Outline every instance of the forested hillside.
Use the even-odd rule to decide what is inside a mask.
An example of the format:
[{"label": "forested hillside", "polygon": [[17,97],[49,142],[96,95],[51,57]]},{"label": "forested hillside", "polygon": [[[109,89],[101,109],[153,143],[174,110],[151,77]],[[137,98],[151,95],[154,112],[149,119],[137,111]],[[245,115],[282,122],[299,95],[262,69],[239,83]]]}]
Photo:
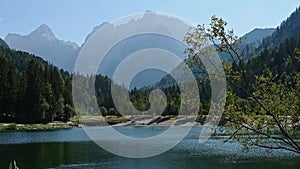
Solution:
[{"label": "forested hillside", "polygon": [[[257,76],[260,76],[268,72],[268,71],[274,75],[274,82],[279,83],[286,83],[291,85],[292,87],[296,82],[293,81],[293,77],[295,76],[297,72],[300,72],[300,62],[299,58],[300,54],[300,39],[290,38],[279,44],[279,46],[272,49],[265,47],[264,50],[253,57],[246,62],[244,66],[245,70],[245,75],[247,80],[248,86],[245,81],[241,82],[236,82],[243,87],[248,89],[252,92],[252,87],[257,81]],[[238,88],[232,87],[236,93],[241,97],[246,97],[244,93]]]},{"label": "forested hillside", "polygon": [[271,50],[278,47],[278,46],[286,41],[286,39],[298,39],[298,38],[300,34],[300,9],[296,7],[296,11],[293,12],[287,19],[282,22],[270,36],[265,37],[260,45],[256,46],[252,44],[246,46],[244,57],[247,59],[257,55],[264,51],[266,49]]},{"label": "forested hillside", "polygon": [[50,65],[42,59],[27,53],[8,49],[4,49],[0,51],[0,86],[1,90],[0,97],[0,122],[7,122],[32,123],[49,122],[54,120],[67,121],[74,113],[71,97],[71,88],[70,74]]},{"label": "forested hillside", "polygon": [[270,36],[265,38],[261,47],[268,47],[272,48],[276,47],[287,39],[294,38],[294,39],[298,38],[300,31],[300,9],[298,8],[297,7],[296,11],[291,14],[286,20],[282,22],[280,26],[278,26],[275,32]]},{"label": "forested hillside", "polygon": [[[72,97],[72,79],[73,75],[52,65],[40,58],[25,52],[11,50],[9,49],[2,49],[0,52],[0,112],[0,122],[35,123],[45,123],[55,121],[68,121],[75,113]],[[89,90],[81,90],[83,96],[90,96],[89,91],[95,87],[97,102],[102,114],[105,116],[107,115],[120,116],[114,105],[111,95],[111,89],[112,81],[107,77],[99,75],[93,76],[86,76],[76,75],[78,81]],[[168,100],[167,108],[164,112],[165,115],[170,114],[176,115],[180,104],[179,90],[177,85],[172,85],[161,89],[166,93]],[[146,111],[149,107],[148,95],[153,88],[150,87],[143,90],[134,89],[130,91],[130,98],[135,108],[141,111]],[[91,100],[87,99],[82,101],[76,111],[77,115],[94,115],[101,112],[90,108]],[[92,79],[96,79],[94,85]],[[127,90],[123,88],[122,90]]]}]

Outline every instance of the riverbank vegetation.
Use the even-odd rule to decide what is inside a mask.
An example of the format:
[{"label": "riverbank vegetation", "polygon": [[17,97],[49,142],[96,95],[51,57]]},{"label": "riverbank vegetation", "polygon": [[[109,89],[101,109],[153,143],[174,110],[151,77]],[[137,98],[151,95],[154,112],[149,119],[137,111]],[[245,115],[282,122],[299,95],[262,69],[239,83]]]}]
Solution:
[{"label": "riverbank vegetation", "polygon": [[0,123],[0,131],[22,131],[39,130],[43,130],[60,129],[67,129],[72,127],[73,125],[69,123],[55,122],[57,123],[40,124],[25,124],[7,123]]}]

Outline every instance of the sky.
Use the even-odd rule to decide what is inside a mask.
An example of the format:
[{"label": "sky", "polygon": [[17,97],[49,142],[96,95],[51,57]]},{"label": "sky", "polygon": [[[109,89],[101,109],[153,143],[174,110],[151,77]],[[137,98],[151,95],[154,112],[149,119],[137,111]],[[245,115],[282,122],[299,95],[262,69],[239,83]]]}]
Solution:
[{"label": "sky", "polygon": [[263,28],[276,27],[292,13],[296,8],[300,6],[300,0],[208,0],[0,0],[0,38],[4,39],[7,33],[16,33],[24,35],[28,34],[37,28],[40,24],[47,24],[58,38],[63,40],[76,42],[77,44],[81,45],[86,37],[92,30],[96,26],[104,22],[117,20],[118,18],[151,10],[155,12],[159,12],[176,16],[181,18],[193,24],[208,24],[212,14],[223,18],[229,23],[229,27],[234,29],[237,35],[241,36],[249,32],[255,28]]}]

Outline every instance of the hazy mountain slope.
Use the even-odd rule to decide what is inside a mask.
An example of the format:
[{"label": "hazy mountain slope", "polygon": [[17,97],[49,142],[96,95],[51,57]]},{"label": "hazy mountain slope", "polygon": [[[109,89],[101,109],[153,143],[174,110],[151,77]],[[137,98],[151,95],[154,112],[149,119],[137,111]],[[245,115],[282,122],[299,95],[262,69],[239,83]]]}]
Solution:
[{"label": "hazy mountain slope", "polygon": [[43,24],[34,31],[27,35],[22,35],[9,33],[6,37],[5,40],[11,48],[18,50],[25,51],[37,55],[59,67],[69,71],[73,71],[73,66],[79,52],[79,48],[77,44],[70,42],[66,42],[57,38],[52,31],[47,25]]},{"label": "hazy mountain slope", "polygon": [[[186,55],[184,53],[185,45],[179,41],[174,40],[172,37],[168,37],[163,35],[148,33],[149,34],[144,34],[132,36],[125,39],[116,44],[105,56],[102,62],[99,66],[98,73],[107,76],[111,78],[117,67],[124,59],[134,53],[143,49],[155,48],[167,50],[184,59]],[[130,21],[130,23],[126,23],[118,26],[106,22],[99,25],[94,28],[92,32],[88,35],[85,42],[99,29],[106,25],[113,32],[119,29],[126,29],[130,30],[142,23],[146,26],[151,27],[153,17],[160,17],[166,24],[175,26],[179,24],[177,19],[170,18],[147,11],[141,18],[134,20]],[[152,85],[159,81],[163,77],[167,74],[163,72],[152,69],[147,71],[143,71],[134,78],[131,84],[131,88],[137,87],[138,88],[145,86]],[[169,28],[160,27],[156,29],[161,29],[167,32]],[[140,56],[143,57],[148,57],[146,56]],[[159,60],[156,61],[159,62]]]},{"label": "hazy mountain slope", "polygon": [[240,51],[243,51],[244,53],[243,58],[245,61],[252,57],[256,52],[257,54],[257,49],[262,43],[263,39],[273,34],[276,29],[274,28],[267,28],[263,29],[261,28],[257,28],[253,30],[241,37],[242,42],[239,46]]},{"label": "hazy mountain slope", "polygon": [[243,36],[242,39],[245,41],[242,41],[246,44],[255,43],[259,43],[266,37],[272,35],[276,29],[274,28],[267,28],[265,29],[257,28],[248,33]]}]

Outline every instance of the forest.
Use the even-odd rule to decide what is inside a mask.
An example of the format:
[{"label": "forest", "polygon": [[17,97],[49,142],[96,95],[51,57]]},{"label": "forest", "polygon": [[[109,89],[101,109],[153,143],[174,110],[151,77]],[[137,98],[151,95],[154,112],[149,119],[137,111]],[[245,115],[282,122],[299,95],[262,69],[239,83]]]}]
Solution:
[{"label": "forest", "polygon": [[[38,57],[32,55],[28,53],[3,48],[0,52],[0,72],[1,74],[0,79],[1,90],[0,96],[1,122],[34,123],[46,123],[54,121],[67,121],[76,114],[75,113],[72,97],[72,74],[65,71],[61,70]],[[249,59],[245,66],[247,73],[247,77],[250,83],[254,84],[256,80],[254,75],[263,74],[266,69],[270,70],[273,74],[277,74],[276,79],[277,82],[290,80],[296,72],[299,72],[300,66],[298,59],[299,55],[300,39],[288,38],[276,48],[272,49],[265,48],[260,54]],[[135,88],[130,91],[130,98],[135,108],[142,111],[146,111],[149,107],[148,95],[154,88],[161,88],[167,96],[168,103],[163,115],[177,115],[180,104],[180,93],[178,85],[174,84],[163,86],[167,78],[171,82],[170,77],[167,77],[157,84],[140,89]],[[81,76],[80,81],[84,84],[91,87],[95,86],[97,102],[103,116],[109,115],[112,116],[121,116],[118,112],[115,107],[110,93],[112,81],[108,77],[98,75],[94,76]],[[203,74],[197,78],[201,100],[199,115],[207,115],[209,106],[210,96],[210,85],[207,75]],[[90,100],[85,100],[78,113],[89,115],[96,113],[99,110],[88,110]],[[241,97],[245,98],[241,91],[233,88],[234,92]],[[91,78],[96,78],[95,84],[92,84]],[[240,83],[245,86],[241,81]]]},{"label": "forest", "polygon": [[[72,79],[74,75],[55,66],[41,59],[41,58],[25,52],[9,49],[5,42],[1,40],[0,59],[0,122],[33,123],[46,123],[54,121],[61,121],[65,122],[75,115],[90,115],[98,112],[99,110],[89,109],[91,100],[83,100],[82,104],[75,112],[72,96]],[[273,74],[272,83],[277,84],[285,84],[285,87],[293,89],[298,85],[295,78],[300,70],[299,58],[300,54],[300,27],[300,13],[298,8],[289,18],[282,23],[272,35],[264,39],[259,46],[253,44],[243,45],[247,51],[241,63],[245,73],[246,83],[238,79],[232,79],[238,84],[252,93],[257,87],[258,77],[262,78],[263,74]],[[170,76],[166,76],[157,84],[139,89],[135,88],[130,90],[130,99],[134,106],[137,110],[146,111],[149,107],[148,95],[154,89],[158,88],[164,91],[168,101],[167,106],[162,115],[177,115],[181,100],[180,95],[179,87]],[[121,116],[114,105],[111,94],[111,85],[115,85],[110,78],[100,75],[89,75],[85,76],[77,74],[80,83],[95,90],[97,100],[97,104],[103,116]],[[207,115],[210,104],[210,82],[204,70],[203,73],[197,74],[197,80],[201,99],[199,116]],[[247,95],[234,85],[228,83],[230,91],[239,98],[240,102],[247,99]],[[233,71],[225,73],[239,72],[241,65],[236,65],[227,58],[225,63],[231,65]],[[83,91],[82,95],[90,95],[89,91]],[[197,65],[203,71],[205,67]],[[91,79],[96,79],[94,85]],[[220,55],[228,57],[228,55]]]}]

